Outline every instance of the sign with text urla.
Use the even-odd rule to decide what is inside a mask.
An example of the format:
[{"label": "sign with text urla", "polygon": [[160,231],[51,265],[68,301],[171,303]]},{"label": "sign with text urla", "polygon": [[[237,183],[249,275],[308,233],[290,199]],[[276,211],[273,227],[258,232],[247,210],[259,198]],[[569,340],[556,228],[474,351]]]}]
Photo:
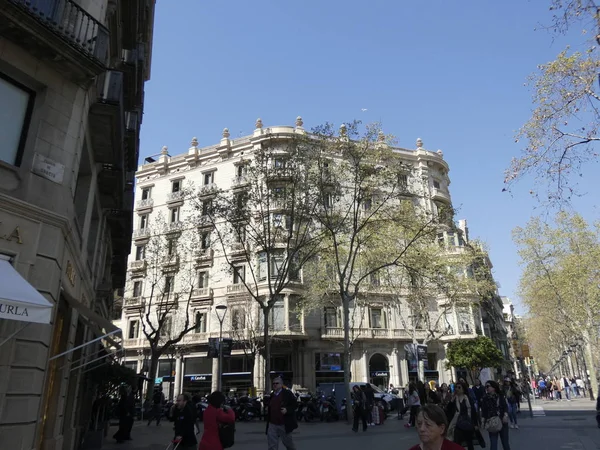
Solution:
[{"label": "sign with text urla", "polygon": [[35,152],[32,171],[33,173],[58,184],[62,184],[64,177],[65,166],[49,158],[43,156]]}]

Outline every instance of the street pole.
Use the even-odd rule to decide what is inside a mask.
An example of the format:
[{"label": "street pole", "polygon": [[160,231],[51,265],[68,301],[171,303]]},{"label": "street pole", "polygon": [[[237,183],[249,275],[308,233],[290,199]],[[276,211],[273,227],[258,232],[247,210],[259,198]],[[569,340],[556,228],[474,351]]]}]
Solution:
[{"label": "street pole", "polygon": [[[530,391],[531,387],[530,380],[526,380],[527,384],[527,388],[526,391],[528,406],[530,414],[530,418],[533,419],[533,413],[530,395]],[[519,360],[520,361],[521,371],[524,378],[526,375],[525,366],[523,357],[520,357]]]},{"label": "street pole", "polygon": [[220,325],[219,339],[218,352],[218,371],[217,390],[220,391],[222,390],[222,378],[223,366],[222,368],[223,360],[222,344],[223,340],[222,337],[223,323],[227,310],[227,305],[217,305],[215,308],[217,317],[219,321]]},{"label": "street pole", "polygon": [[219,345],[218,352],[219,350],[219,359],[218,357],[219,362],[218,379],[217,390],[221,392],[222,386],[222,366],[223,362],[222,347],[222,334],[223,322],[221,319],[220,322]]}]

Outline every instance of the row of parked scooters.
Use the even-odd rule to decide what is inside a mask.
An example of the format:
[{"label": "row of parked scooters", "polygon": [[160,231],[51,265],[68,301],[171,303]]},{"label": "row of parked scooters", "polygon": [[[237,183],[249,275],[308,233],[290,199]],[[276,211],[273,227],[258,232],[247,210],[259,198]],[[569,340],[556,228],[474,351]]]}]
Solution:
[{"label": "row of parked scooters", "polygon": [[[323,421],[328,422],[347,419],[347,407],[345,397],[338,409],[335,397],[331,395],[326,397],[324,394],[307,394],[296,394],[298,404],[296,412],[298,421],[312,422],[317,421]],[[227,399],[227,405],[235,412],[236,420],[243,421],[262,420],[266,418],[268,404],[270,399],[269,394],[262,397],[251,397],[247,396],[237,397],[231,397]],[[202,421],[204,411],[208,406],[207,400],[204,396],[196,405],[198,419]]]}]

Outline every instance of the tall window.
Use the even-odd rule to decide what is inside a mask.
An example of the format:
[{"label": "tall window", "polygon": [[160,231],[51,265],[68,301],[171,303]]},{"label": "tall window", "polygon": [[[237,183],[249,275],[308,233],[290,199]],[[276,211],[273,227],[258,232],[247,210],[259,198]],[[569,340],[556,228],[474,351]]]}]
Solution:
[{"label": "tall window", "polygon": [[174,277],[172,276],[166,276],[165,278],[164,289],[164,293],[172,293],[174,290]]},{"label": "tall window", "polygon": [[244,282],[245,278],[245,266],[243,265],[238,265],[240,266],[235,266],[233,269],[233,284],[240,284]]},{"label": "tall window", "polygon": [[137,261],[143,260],[145,257],[145,246],[141,245],[140,246],[136,246],[135,259]]},{"label": "tall window", "polygon": [[142,229],[146,229],[148,225],[148,214],[143,214],[145,215],[141,215],[139,220],[140,226],[139,228]]},{"label": "tall window", "polygon": [[198,272],[198,288],[200,289],[207,288],[208,286],[209,276],[208,271],[202,271]]},{"label": "tall window", "polygon": [[128,338],[130,339],[134,339],[138,338],[139,334],[139,321],[137,320],[130,320],[129,323]]},{"label": "tall window", "polygon": [[370,322],[371,328],[381,329],[382,328],[386,328],[386,318],[385,311],[381,308],[370,308]]},{"label": "tall window", "polygon": [[170,223],[174,223],[179,222],[180,209],[179,207],[175,207],[170,209]]},{"label": "tall window", "polygon": [[142,200],[146,200],[151,198],[151,188],[143,188],[142,190],[142,194],[141,198]]},{"label": "tall window", "polygon": [[211,244],[211,237],[210,232],[203,232],[201,236],[201,248],[204,250],[209,249]]},{"label": "tall window", "polygon": [[279,297],[274,304],[271,311],[270,323],[270,327],[275,331],[281,331],[285,330],[285,306],[283,297]]},{"label": "tall window", "polygon": [[434,180],[433,183],[433,187],[437,189],[440,189],[440,182],[436,180]]},{"label": "tall window", "polygon": [[241,308],[235,308],[232,310],[231,317],[231,325],[233,330],[243,330],[245,327],[245,321],[244,310]]},{"label": "tall window", "polygon": [[212,172],[208,172],[204,173],[203,182],[204,180],[204,185],[210,185],[214,183],[214,171],[210,171]]},{"label": "tall window", "polygon": [[247,166],[244,164],[240,165],[239,164],[236,168],[236,174],[238,178],[241,178],[246,175],[247,171]]},{"label": "tall window", "polygon": [[328,328],[338,328],[340,325],[339,314],[337,308],[331,307],[326,307],[324,311],[325,326]]},{"label": "tall window", "polygon": [[172,181],[172,187],[171,192],[176,193],[174,192],[179,192],[181,189],[181,180],[174,180],[176,181]]},{"label": "tall window", "polygon": [[172,321],[172,317],[167,317],[163,319],[165,320],[164,321],[160,330],[160,336],[164,337],[168,337],[171,335]]},{"label": "tall window", "polygon": [[408,178],[407,174],[399,174],[398,177],[398,184],[400,189],[402,190],[406,190],[408,183]]},{"label": "tall window", "polygon": [[195,325],[194,332],[197,333],[205,333],[207,329],[207,314],[203,312],[196,312],[195,317]]},{"label": "tall window", "polygon": [[21,163],[30,117],[33,109],[34,93],[18,83],[0,74],[0,135],[2,142],[0,146],[0,160],[12,165],[19,166]]},{"label": "tall window", "polygon": [[168,256],[172,256],[176,253],[177,243],[176,239],[168,239],[167,242],[167,254]]},{"label": "tall window", "polygon": [[133,297],[140,297],[142,294],[142,282],[140,281],[135,281],[133,287]]},{"label": "tall window", "polygon": [[203,217],[204,216],[209,216],[213,211],[213,205],[212,200],[206,200],[202,201],[202,206],[201,208]]}]

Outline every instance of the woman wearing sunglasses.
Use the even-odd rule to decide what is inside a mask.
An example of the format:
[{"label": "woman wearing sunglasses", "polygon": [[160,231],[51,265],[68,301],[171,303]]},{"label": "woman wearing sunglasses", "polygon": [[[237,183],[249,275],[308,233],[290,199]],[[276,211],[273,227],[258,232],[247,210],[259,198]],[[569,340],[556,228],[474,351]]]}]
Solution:
[{"label": "woman wearing sunglasses", "polygon": [[485,383],[486,394],[483,397],[481,403],[481,412],[483,420],[483,428],[488,431],[490,439],[490,450],[497,450],[498,446],[498,438],[499,436],[504,450],[510,450],[509,437],[508,414],[508,405],[502,390],[497,382],[491,380]]}]

